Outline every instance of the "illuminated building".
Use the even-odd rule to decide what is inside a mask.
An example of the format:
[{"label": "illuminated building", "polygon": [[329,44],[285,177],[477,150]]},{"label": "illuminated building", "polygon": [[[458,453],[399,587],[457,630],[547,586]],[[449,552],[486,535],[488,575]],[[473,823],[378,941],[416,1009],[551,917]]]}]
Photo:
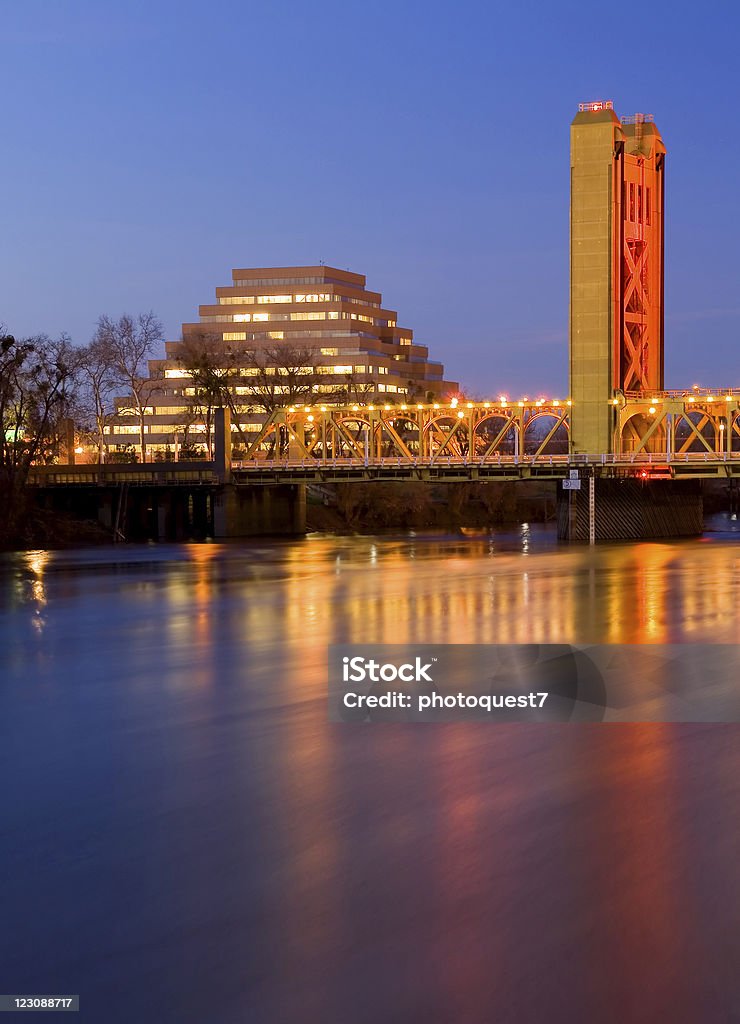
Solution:
[{"label": "illuminated building", "polygon": [[[232,285],[217,288],[214,303],[200,306],[198,323],[183,323],[183,342],[166,342],[165,357],[148,362],[152,386],[146,419],[147,451],[161,451],[186,437],[200,448],[209,424],[198,413],[198,392],[185,365],[188,346],[206,343],[212,352],[222,351],[236,366],[237,419],[245,436],[258,432],[265,417],[265,404],[256,393],[268,378],[275,405],[289,404],[292,399],[287,375],[311,381],[311,399],[329,404],[350,400],[400,402],[408,398],[440,398],[457,391],[458,384],[443,380],[443,364],[430,360],[427,347],[414,342],[412,330],[397,325],[397,312],[382,307],[382,294],[367,290],[365,276],[322,265],[305,267],[237,269],[232,272]],[[119,399],[117,414],[108,430],[108,444],[114,450],[138,445],[138,421],[127,409],[127,400]]]}]

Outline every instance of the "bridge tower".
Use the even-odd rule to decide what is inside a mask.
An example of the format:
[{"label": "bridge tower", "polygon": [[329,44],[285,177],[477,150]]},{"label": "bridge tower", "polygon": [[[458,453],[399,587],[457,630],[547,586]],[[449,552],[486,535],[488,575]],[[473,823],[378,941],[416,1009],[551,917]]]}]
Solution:
[{"label": "bridge tower", "polygon": [[569,327],[571,418],[571,452],[596,453],[613,451],[615,416],[612,400],[621,393],[654,391],[663,389],[664,319],[663,315],[664,179],[665,147],[651,115],[638,114],[618,120],[610,101],[581,104],[571,126],[570,284],[570,323]]}]

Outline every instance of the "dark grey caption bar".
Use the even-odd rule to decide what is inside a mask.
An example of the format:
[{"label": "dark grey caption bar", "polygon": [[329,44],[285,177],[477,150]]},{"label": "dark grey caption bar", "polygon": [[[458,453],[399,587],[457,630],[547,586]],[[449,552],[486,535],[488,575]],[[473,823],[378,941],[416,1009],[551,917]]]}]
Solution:
[{"label": "dark grey caption bar", "polygon": [[740,645],[567,645],[545,644],[447,645],[372,645],[335,645],[329,648],[328,718],[334,722],[440,722],[463,721],[520,722],[740,722]]},{"label": "dark grey caption bar", "polygon": [[30,994],[26,993],[17,995],[0,995],[0,1012],[56,1012],[60,1011],[75,1012],[79,1011],[79,995],[54,995]]}]

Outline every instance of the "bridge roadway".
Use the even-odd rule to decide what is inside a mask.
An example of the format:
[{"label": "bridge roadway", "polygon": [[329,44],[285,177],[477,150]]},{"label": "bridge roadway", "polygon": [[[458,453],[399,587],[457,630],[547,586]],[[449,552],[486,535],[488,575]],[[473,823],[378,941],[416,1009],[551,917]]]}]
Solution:
[{"label": "bridge roadway", "polygon": [[92,465],[57,465],[32,467],[29,484],[36,487],[117,487],[124,484],[129,486],[211,488],[227,483],[245,486],[308,483],[333,483],[353,481],[404,481],[453,482],[499,480],[564,480],[575,469],[584,477],[662,479],[707,479],[740,476],[740,452],[706,452],[581,455],[583,454],[492,455],[485,458],[444,455],[434,458],[406,458],[399,456],[376,458],[347,457],[323,460],[319,458],[287,459],[256,458],[232,463],[231,470],[215,462],[168,462]]}]

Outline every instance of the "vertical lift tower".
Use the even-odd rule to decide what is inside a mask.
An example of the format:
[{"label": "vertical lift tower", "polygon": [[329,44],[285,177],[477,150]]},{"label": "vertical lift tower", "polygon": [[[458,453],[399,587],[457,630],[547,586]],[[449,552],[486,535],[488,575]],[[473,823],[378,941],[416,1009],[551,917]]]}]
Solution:
[{"label": "vertical lift tower", "polygon": [[665,147],[651,115],[638,114],[618,120],[610,101],[581,104],[571,126],[570,288],[570,348],[571,452],[596,455],[613,451],[615,414],[610,402],[621,394],[663,390],[664,358],[663,276],[664,272],[664,175]]},{"label": "vertical lift tower", "polygon": [[[660,392],[664,386],[664,170],[666,149],[651,116],[639,114],[619,120],[610,101],[581,104],[571,126],[570,286],[569,360],[571,408],[570,454],[601,455],[618,451],[617,412],[624,396]],[[575,540],[624,539],[694,535],[702,531],[702,494],[692,481],[617,479],[596,478],[592,469],[587,489],[560,494],[558,508],[559,536]]]}]

